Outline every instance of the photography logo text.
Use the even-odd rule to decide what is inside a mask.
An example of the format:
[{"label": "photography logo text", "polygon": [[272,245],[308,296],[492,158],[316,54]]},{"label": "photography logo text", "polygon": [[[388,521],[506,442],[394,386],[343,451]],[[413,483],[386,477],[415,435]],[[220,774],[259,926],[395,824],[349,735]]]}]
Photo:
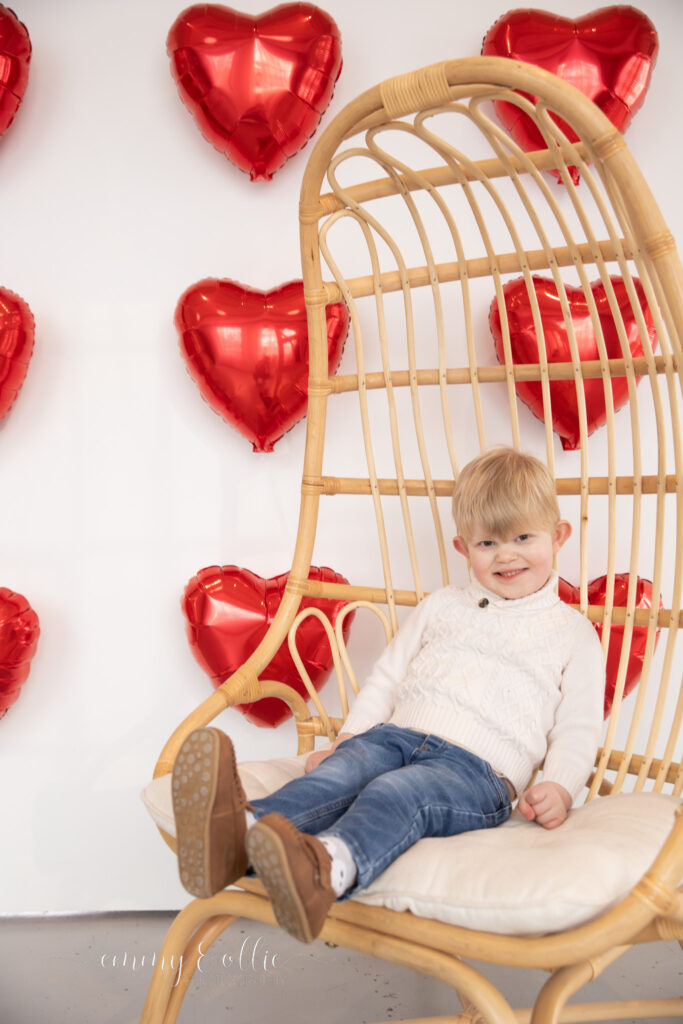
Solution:
[{"label": "photography logo text", "polygon": [[[242,984],[259,984],[281,983],[283,968],[292,960],[305,954],[294,954],[286,957],[269,949],[263,936],[253,937],[246,935],[237,952],[220,953],[210,948],[204,951],[200,942],[196,970],[198,974],[230,972],[232,981]],[[175,974],[173,988],[179,984],[186,964],[183,954],[132,953],[125,951],[111,954],[106,952],[99,958],[102,969],[128,971],[150,971],[158,966],[163,971],[168,971]]]}]

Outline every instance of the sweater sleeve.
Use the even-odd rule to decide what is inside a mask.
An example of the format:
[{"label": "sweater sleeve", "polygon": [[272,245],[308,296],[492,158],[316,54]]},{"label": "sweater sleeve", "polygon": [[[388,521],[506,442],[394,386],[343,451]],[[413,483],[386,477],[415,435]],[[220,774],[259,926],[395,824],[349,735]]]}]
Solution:
[{"label": "sweater sleeve", "polygon": [[408,665],[420,648],[426,616],[425,612],[432,600],[433,594],[423,600],[401,625],[398,631],[377,661],[355,700],[341,730],[355,734],[366,731],[374,725],[388,721],[393,711],[396,689],[405,676]]},{"label": "sweater sleeve", "polygon": [[556,712],[554,725],[548,736],[548,747],[543,770],[543,781],[553,781],[563,786],[574,799],[579,795],[593,767],[602,732],[605,683],[605,663],[601,645],[593,625],[582,616],[578,626],[572,655],[564,671],[561,686],[561,700]]}]

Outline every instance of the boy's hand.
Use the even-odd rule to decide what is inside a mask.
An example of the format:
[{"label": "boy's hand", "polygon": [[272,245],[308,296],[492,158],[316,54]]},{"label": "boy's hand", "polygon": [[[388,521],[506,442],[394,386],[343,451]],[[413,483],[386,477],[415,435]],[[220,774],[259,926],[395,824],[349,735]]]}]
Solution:
[{"label": "boy's hand", "polygon": [[546,829],[552,829],[557,827],[565,821],[572,804],[572,798],[565,788],[555,782],[542,782],[529,788],[520,798],[518,804],[519,809],[525,818],[530,821],[535,821]]},{"label": "boy's hand", "polygon": [[341,733],[331,747],[312,752],[307,759],[305,763],[305,773],[309,772],[318,766],[324,760],[333,753],[340,744],[354,735],[350,733]]}]

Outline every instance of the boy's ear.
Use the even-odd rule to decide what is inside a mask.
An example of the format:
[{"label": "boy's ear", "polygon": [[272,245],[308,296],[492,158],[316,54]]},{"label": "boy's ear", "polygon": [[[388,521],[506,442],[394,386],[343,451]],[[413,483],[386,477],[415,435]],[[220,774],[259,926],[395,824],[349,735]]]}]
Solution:
[{"label": "boy's ear", "polygon": [[453,545],[456,551],[457,551],[466,558],[469,558],[469,554],[467,545],[463,539],[459,536],[455,536],[453,539]]},{"label": "boy's ear", "polygon": [[556,552],[568,540],[572,532],[572,526],[567,520],[559,520],[555,528],[554,541],[554,545]]}]

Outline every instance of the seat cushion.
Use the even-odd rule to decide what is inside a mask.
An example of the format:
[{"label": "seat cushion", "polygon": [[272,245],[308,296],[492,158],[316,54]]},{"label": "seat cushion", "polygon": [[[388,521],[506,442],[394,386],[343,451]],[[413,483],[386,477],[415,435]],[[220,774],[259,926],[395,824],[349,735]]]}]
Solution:
[{"label": "seat cushion", "polygon": [[[518,935],[556,932],[581,925],[618,903],[647,871],[673,825],[680,800],[670,795],[637,793],[597,799],[573,811],[562,827],[549,831],[527,821],[517,812],[500,827],[451,837],[422,839],[396,860],[370,886],[355,897],[361,903],[380,906],[478,930]],[[307,755],[264,762],[244,762],[238,767],[249,800],[264,796],[301,773]],[[150,782],[142,797],[155,822],[169,834],[174,835],[170,775]]]},{"label": "seat cushion", "polygon": [[[304,767],[308,753],[297,757],[282,758],[259,762],[242,762],[238,766],[240,776],[247,798],[251,800],[266,796],[275,791],[291,779],[304,774]],[[171,774],[156,778],[142,791],[142,798],[152,818],[159,827],[171,836],[175,836],[175,824],[173,812],[171,786]]]}]

